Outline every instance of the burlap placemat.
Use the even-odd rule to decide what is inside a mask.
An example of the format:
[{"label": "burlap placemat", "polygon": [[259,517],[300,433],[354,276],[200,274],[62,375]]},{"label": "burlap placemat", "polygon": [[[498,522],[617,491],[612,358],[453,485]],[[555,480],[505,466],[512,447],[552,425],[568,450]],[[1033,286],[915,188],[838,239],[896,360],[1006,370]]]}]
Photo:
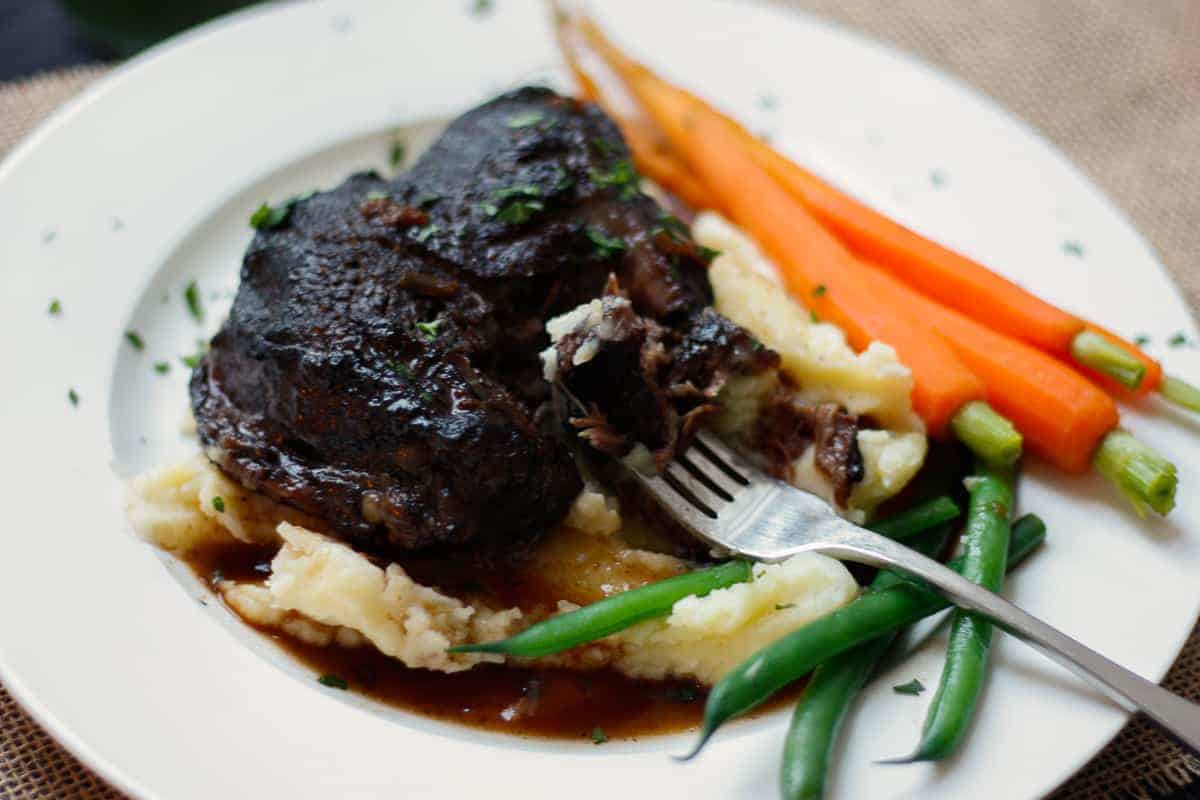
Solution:
[{"label": "burlap placemat", "polygon": [[[1200,270],[1192,261],[1200,251],[1200,52],[1200,3],[1190,0],[1026,0],[1019,2],[988,0],[777,0],[839,21],[915,53],[983,90],[1045,133],[1114,198],[1158,250],[1195,305],[1200,301]],[[1182,787],[1200,785],[1200,760],[1184,753],[1145,722],[1134,721],[1080,773],[1053,795],[1054,800],[1178,796]],[[0,799],[23,800],[54,798],[104,800],[120,797],[49,738],[0,687]],[[104,67],[84,67],[0,87],[0,157],[47,114],[104,72]],[[1173,690],[1200,700],[1200,626],[1165,682]]]}]

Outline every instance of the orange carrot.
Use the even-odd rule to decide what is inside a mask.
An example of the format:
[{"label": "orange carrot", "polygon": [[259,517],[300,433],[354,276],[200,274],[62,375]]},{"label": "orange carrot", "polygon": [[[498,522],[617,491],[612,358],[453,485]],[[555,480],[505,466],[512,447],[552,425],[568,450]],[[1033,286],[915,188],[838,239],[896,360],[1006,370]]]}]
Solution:
[{"label": "orange carrot", "polygon": [[1101,439],[1117,426],[1119,417],[1115,403],[1109,395],[1062,362],[1025,343],[995,331],[924,296],[882,270],[866,264],[872,276],[872,286],[888,302],[903,308],[935,330],[987,387],[987,402],[1013,422],[1024,438],[1028,449],[1060,468],[1072,472],[1085,472]]},{"label": "orange carrot", "polygon": [[696,209],[706,207],[709,194],[703,184],[692,175],[688,166],[671,151],[669,145],[653,125],[644,120],[618,115],[589,73],[583,68],[577,51],[570,40],[568,18],[555,2],[552,9],[556,12],[556,37],[559,48],[578,87],[581,99],[598,104],[617,121],[639,171],[673,194],[686,204]]},{"label": "orange carrot", "polygon": [[659,137],[654,127],[642,121],[626,118],[617,120],[624,137],[632,153],[635,165],[640,172],[671,193],[693,209],[718,208],[706,186],[692,174],[690,166],[673,152],[668,144]]},{"label": "orange carrot", "polygon": [[[724,120],[737,133],[754,159],[827,227],[834,231],[851,249],[927,295],[990,326],[1071,362],[1120,395],[1132,391],[1104,374],[1072,358],[1071,345],[1077,335],[1086,330],[1096,333],[1140,362],[1147,372],[1132,393],[1140,396],[1160,389],[1163,375],[1160,365],[1133,343],[1046,302],[981,265],[902,226],[832,186],[785,157],[736,122],[687,92],[687,96]],[[580,27],[601,56],[627,81],[635,78],[666,83],[649,69],[624,55],[592,22],[584,21]]]},{"label": "orange carrot", "polygon": [[757,162],[859,255],[882,267],[926,295],[970,315],[986,325],[1022,339],[1059,356],[1067,356],[1073,337],[1084,329],[1084,321],[1045,302],[1010,281],[964,257],[909,230],[832,187],[778,153],[743,129],[745,144]]},{"label": "orange carrot", "polygon": [[675,149],[687,161],[734,220],[750,233],[778,264],[790,289],[818,314],[841,327],[854,348],[862,350],[874,339],[890,344],[914,375],[913,405],[935,436],[947,436],[952,418],[965,404],[984,397],[984,385],[936,335],[881,300],[872,290],[854,256],[745,153],[734,133],[723,121],[689,99],[684,93],[636,75],[628,86]]}]

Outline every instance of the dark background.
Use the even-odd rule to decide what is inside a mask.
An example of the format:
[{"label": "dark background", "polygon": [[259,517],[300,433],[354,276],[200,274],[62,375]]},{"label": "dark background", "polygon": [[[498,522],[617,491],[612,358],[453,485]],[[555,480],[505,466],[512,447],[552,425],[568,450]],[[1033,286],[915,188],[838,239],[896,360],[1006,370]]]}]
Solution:
[{"label": "dark background", "polygon": [[41,71],[112,58],[114,54],[93,45],[84,38],[63,7],[53,0],[0,0],[0,81],[25,77]]}]

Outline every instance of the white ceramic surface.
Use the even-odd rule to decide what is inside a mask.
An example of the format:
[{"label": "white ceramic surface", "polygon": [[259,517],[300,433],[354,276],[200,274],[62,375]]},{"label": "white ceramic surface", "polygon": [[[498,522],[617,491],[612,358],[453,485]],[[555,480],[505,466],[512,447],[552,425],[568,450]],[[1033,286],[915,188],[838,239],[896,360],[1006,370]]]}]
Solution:
[{"label": "white ceramic surface", "polygon": [[[532,0],[498,0],[490,14],[470,14],[471,3],[331,2],[256,9],[203,28],[133,60],[58,114],[0,167],[0,305],[6,369],[0,419],[8,457],[0,465],[6,523],[0,531],[0,678],[44,726],[113,783],[140,797],[637,797],[685,792],[691,799],[775,796],[783,713],[729,729],[694,763],[676,766],[664,754],[682,750],[684,738],[593,745],[522,740],[485,734],[378,708],[317,684],[232,621],[187,575],[131,536],[117,504],[119,479],[180,452],[186,373],[177,360],[218,324],[235,281],[249,214],[260,201],[333,184],[353,169],[384,166],[392,129],[446,117],[523,80],[546,78],[565,88],[541,6]],[[636,54],[766,131],[800,159],[893,214],[1060,302],[1127,334],[1146,333],[1171,370],[1200,380],[1197,351],[1165,345],[1172,333],[1197,336],[1184,302],[1146,245],[1118,211],[1046,142],[990,102],[903,56],[815,19],[727,2],[606,0],[600,17]],[[1160,678],[1176,655],[1200,608],[1200,504],[1192,490],[1200,470],[1195,421],[1157,406],[1125,413],[1129,428],[1177,461],[1184,484],[1170,522],[1138,522],[1096,478],[1066,479],[1032,462],[1019,501],[1048,520],[1051,542],[1010,584],[1015,600],[1143,674]],[[938,648],[923,648],[878,680],[852,718],[833,785],[837,797],[1033,798],[1064,780],[1119,729],[1125,715],[1020,645],[1003,637],[975,732],[961,754],[946,766],[881,767],[871,762],[910,749],[929,699],[894,695],[889,687],[916,677],[933,686],[939,672]],[[185,314],[181,289],[196,278],[209,311],[202,327]],[[148,348],[137,353],[121,339],[129,327],[141,331]],[[150,369],[160,359],[173,364],[167,377]],[[62,314],[46,313],[51,298],[62,298]]]}]

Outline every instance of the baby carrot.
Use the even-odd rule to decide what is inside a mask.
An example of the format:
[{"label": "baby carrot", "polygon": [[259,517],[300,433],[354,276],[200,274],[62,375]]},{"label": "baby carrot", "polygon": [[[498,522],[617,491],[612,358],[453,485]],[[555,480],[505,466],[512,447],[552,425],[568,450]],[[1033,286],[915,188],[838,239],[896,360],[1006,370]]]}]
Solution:
[{"label": "baby carrot", "polygon": [[1062,469],[1076,473],[1086,471],[1102,437],[1118,425],[1118,410],[1111,397],[1069,367],[1035,348],[997,332],[922,295],[881,270],[866,264],[862,266],[871,273],[873,290],[886,301],[906,310],[935,331],[986,385],[988,402],[1017,426],[1024,436],[1029,449]]},{"label": "baby carrot", "polygon": [[1111,481],[1141,515],[1147,507],[1164,515],[1172,509],[1178,480],[1174,465],[1118,427],[1119,417],[1113,398],[1066,365],[1031,346],[996,332],[959,313],[921,295],[883,271],[864,264],[864,269],[873,272],[875,292],[890,302],[905,308],[938,333],[986,385],[989,403],[1016,424],[1032,451],[1067,472],[1083,472],[1091,466]]},{"label": "baby carrot", "polygon": [[[902,226],[795,164],[733,120],[680,88],[686,96],[726,122],[743,141],[752,158],[856,253],[864,256],[929,296],[1002,332],[1025,341],[1071,363],[1118,395],[1131,392],[1139,397],[1158,390],[1167,401],[1200,412],[1200,389],[1178,378],[1163,375],[1160,365],[1133,343],[1046,302],[985,267]],[[646,67],[624,55],[589,19],[580,24],[590,43],[627,82],[634,79],[653,81],[675,89]]]},{"label": "baby carrot", "polygon": [[680,92],[634,75],[628,86],[674,148],[685,159],[735,221],[749,232],[780,266],[787,286],[819,315],[843,328],[852,346],[862,349],[875,339],[894,347],[914,376],[913,405],[935,436],[947,436],[954,414],[971,402],[983,399],[984,385],[938,337],[876,297],[853,256],[745,154],[730,127]]}]

